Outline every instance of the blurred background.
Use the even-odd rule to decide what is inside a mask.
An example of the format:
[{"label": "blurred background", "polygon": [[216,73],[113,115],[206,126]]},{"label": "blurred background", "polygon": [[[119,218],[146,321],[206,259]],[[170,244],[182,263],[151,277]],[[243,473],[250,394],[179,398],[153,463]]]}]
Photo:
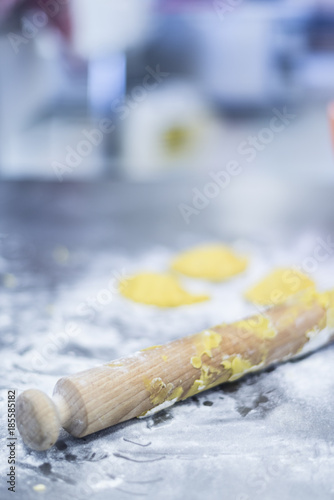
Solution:
[{"label": "blurred background", "polygon": [[[168,271],[172,259],[181,250],[211,241],[232,244],[238,254],[250,256],[249,287],[267,268],[291,266],[315,276],[323,289],[333,287],[334,221],[334,0],[0,0],[0,355],[0,405],[7,400],[6,389],[38,387],[50,394],[57,378],[121,357],[153,344],[159,344],[252,312],[240,297],[247,285],[243,277],[219,285],[184,279],[186,290],[212,295],[212,300],[195,306],[157,310],[123,300],[116,291],[118,279],[144,271]],[[232,500],[267,498],[303,500],[333,499],[333,348],[303,360],[299,368],[290,364],[227,389],[214,391],[151,418],[127,423],[79,442],[66,436],[57,449],[39,455],[18,444],[18,499],[36,500],[33,485],[46,485],[47,500],[133,498],[147,493],[146,499],[167,498],[222,499],[222,490]],[[79,324],[79,336],[65,334],[69,320]],[[0,427],[0,440],[7,441],[7,423]],[[331,260],[319,255],[319,237]],[[0,498],[8,499],[8,492],[0,486]],[[6,475],[7,459],[0,462]]]},{"label": "blurred background", "polygon": [[137,181],[184,179],[225,168],[232,159],[250,169],[255,165],[258,170],[315,182],[328,182],[334,179],[329,113],[329,104],[334,98],[334,5],[332,0],[121,0],[0,0],[0,179],[46,179],[54,182],[104,178]]}]

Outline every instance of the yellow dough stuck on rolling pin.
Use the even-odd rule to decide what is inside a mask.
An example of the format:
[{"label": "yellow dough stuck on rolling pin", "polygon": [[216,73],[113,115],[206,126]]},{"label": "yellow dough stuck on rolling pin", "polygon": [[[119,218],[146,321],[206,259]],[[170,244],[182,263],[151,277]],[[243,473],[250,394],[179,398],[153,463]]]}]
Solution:
[{"label": "yellow dough stuck on rolling pin", "polygon": [[240,273],[246,269],[248,263],[246,258],[236,255],[233,250],[224,245],[216,245],[218,244],[196,247],[182,253],[174,259],[171,266],[173,270],[190,277],[209,280],[216,282],[228,279]]},{"label": "yellow dough stuck on rolling pin", "polygon": [[244,295],[251,302],[261,305],[274,305],[282,303],[290,297],[300,292],[309,288],[314,289],[316,284],[305,275],[299,271],[294,269],[278,268],[270,273],[254,286],[246,291]]},{"label": "yellow dough stuck on rolling pin", "polygon": [[121,281],[119,287],[120,292],[123,296],[136,302],[162,307],[174,307],[201,302],[208,300],[210,296],[204,295],[195,295],[190,293],[183,289],[177,277],[169,274],[149,273],[140,273],[128,279]]}]

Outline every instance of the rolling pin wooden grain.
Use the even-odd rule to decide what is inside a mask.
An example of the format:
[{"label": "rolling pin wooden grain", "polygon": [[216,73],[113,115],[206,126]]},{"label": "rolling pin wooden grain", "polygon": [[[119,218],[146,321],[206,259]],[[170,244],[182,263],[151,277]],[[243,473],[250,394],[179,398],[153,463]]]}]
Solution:
[{"label": "rolling pin wooden grain", "polygon": [[122,359],[60,379],[55,387],[52,399],[42,392],[34,389],[26,390],[18,397],[16,410],[17,426],[25,444],[36,450],[46,450],[56,442],[61,426],[74,436],[82,437],[129,419],[151,413],[224,382],[235,380],[247,373],[265,368],[280,361],[284,361],[313,349],[312,342],[315,348],[328,343],[334,339],[334,328],[328,324],[329,305],[321,297],[325,294],[314,294],[306,299],[296,300],[270,308],[265,312],[229,325],[223,324],[161,346],[154,346]]}]

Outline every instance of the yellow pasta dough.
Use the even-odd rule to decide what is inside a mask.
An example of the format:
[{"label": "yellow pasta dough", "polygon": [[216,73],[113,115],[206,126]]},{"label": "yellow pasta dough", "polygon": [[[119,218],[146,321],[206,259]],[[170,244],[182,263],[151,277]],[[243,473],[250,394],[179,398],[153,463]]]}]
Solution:
[{"label": "yellow pasta dough", "polygon": [[309,277],[297,270],[283,268],[279,268],[274,270],[266,276],[259,282],[245,292],[245,297],[252,302],[261,305],[273,305],[282,303],[290,297],[303,290],[310,288],[315,288],[314,282],[308,278]]},{"label": "yellow pasta dough", "polygon": [[333,329],[334,325],[334,290],[330,290],[322,294],[323,297],[326,302],[327,312],[327,326]]},{"label": "yellow pasta dough", "polygon": [[140,273],[128,279],[121,281],[119,286],[120,292],[123,296],[136,302],[162,307],[174,307],[196,303],[208,300],[210,298],[206,295],[198,295],[192,294],[183,289],[177,277],[170,274],[148,273]]},{"label": "yellow pasta dough", "polygon": [[231,249],[224,245],[207,245],[194,248],[184,252],[177,256],[172,263],[172,269],[180,273],[190,277],[204,279],[212,281],[222,281],[227,279],[244,271],[247,266],[247,259],[239,256]]}]

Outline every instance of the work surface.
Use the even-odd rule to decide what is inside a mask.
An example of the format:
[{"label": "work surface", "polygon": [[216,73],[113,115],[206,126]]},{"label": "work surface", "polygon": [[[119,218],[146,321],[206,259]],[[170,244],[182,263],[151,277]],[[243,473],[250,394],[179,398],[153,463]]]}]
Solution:
[{"label": "work surface", "polygon": [[[191,200],[191,189],[186,186],[142,186],[115,184],[86,184],[3,183],[0,187],[0,287],[1,399],[1,499],[125,499],[139,497],[150,499],[224,499],[234,500],[277,499],[330,499],[334,497],[334,346],[327,347],[310,356],[208,391],[148,418],[133,420],[79,440],[63,432],[59,443],[47,452],[34,452],[25,447],[17,432],[16,455],[16,494],[8,493],[5,481],[8,465],[6,411],[8,390],[36,387],[50,394],[58,378],[108,361],[154,344],[160,344],[223,321],[228,321],[255,311],[239,298],[244,287],[271,265],[278,264],[309,266],[319,235],[326,240],[333,234],[333,187],[313,187],[312,191],[300,186],[282,186],[270,181],[267,186],[245,184],[231,187],[186,224],[177,206]],[[128,302],[117,295],[115,287],[118,279],[138,270],[164,270],[177,250],[203,241],[229,241],[252,256],[253,268],[244,276],[222,286],[186,282],[192,289],[209,291],[213,299],[208,303],[171,310],[160,310]],[[316,263],[314,272],[325,287],[334,286],[333,259],[330,255],[326,261]],[[80,328],[79,334],[71,337],[65,332],[68,322],[75,322]],[[39,483],[45,485],[45,492],[37,492],[32,488]]]}]

